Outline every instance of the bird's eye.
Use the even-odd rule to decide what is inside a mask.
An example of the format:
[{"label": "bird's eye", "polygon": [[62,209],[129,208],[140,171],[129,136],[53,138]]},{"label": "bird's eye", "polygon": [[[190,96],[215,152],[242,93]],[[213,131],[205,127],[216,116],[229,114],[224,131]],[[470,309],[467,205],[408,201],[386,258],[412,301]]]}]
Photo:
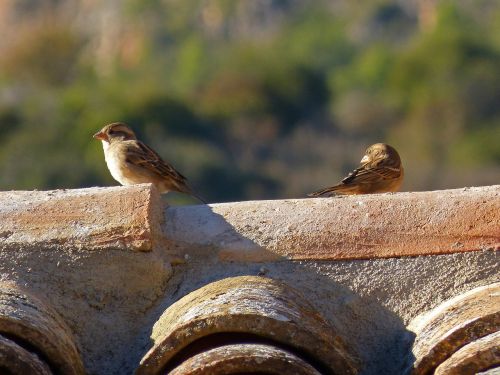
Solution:
[{"label": "bird's eye", "polygon": [[113,130],[111,130],[110,129],[109,134],[114,134],[117,132]]}]

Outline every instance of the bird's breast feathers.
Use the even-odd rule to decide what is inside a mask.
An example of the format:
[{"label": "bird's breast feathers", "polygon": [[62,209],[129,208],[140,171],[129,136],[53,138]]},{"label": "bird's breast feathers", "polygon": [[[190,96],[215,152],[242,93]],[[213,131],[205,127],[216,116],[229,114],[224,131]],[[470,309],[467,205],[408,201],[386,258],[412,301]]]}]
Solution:
[{"label": "bird's breast feathers", "polygon": [[121,184],[124,185],[130,185],[139,183],[150,182],[147,178],[143,178],[143,176],[131,170],[126,160],[126,151],[118,144],[110,144],[104,141],[102,142],[107,166],[113,178]]}]

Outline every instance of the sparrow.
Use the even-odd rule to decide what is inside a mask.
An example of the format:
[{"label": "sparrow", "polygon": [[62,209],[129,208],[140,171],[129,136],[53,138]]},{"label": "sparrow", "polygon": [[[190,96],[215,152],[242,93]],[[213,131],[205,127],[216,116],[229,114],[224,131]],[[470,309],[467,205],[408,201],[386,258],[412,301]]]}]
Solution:
[{"label": "sparrow", "polygon": [[389,145],[382,143],[376,143],[367,148],[358,168],[354,170],[337,185],[314,192],[308,195],[312,197],[325,196],[331,196],[337,194],[344,194],[349,195],[393,192],[398,191],[403,181],[404,173],[400,157],[397,151]]},{"label": "sparrow", "polygon": [[172,166],[166,162],[152,149],[138,139],[133,131],[124,123],[116,122],[105,126],[93,136],[96,139],[101,140],[104,152],[105,160],[112,177],[122,185],[130,185],[144,183],[152,183],[162,193],[173,191],[184,193],[192,196],[204,203],[207,203],[193,192],[187,183],[187,179]]}]

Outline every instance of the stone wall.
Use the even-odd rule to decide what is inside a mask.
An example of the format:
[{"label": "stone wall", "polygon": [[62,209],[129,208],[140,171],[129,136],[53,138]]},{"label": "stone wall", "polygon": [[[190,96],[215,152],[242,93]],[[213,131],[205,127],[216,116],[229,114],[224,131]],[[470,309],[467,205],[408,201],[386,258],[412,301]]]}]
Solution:
[{"label": "stone wall", "polygon": [[[125,374],[156,374],[167,369],[173,373],[216,373],[222,368],[243,371],[244,357],[250,364],[290,371],[298,373],[350,373],[373,374],[433,373],[467,373],[472,363],[476,372],[499,364],[496,348],[500,323],[499,279],[500,217],[500,186],[437,191],[316,199],[244,202],[194,206],[172,207],[149,184],[130,187],[0,193],[0,367],[16,372],[22,365],[52,373]],[[62,340],[67,343],[60,348],[46,344]],[[466,306],[461,315],[454,306]],[[53,339],[51,331],[64,339]]]}]

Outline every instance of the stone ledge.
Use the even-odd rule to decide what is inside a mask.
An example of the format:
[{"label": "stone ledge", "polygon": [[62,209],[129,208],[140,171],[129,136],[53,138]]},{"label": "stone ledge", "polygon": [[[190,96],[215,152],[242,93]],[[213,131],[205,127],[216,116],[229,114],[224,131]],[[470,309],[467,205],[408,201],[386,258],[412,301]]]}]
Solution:
[{"label": "stone ledge", "polygon": [[[118,187],[46,192],[0,192],[0,281],[10,282],[40,297],[60,315],[73,334],[87,372],[94,374],[131,374],[153,344],[150,335],[159,316],[176,301],[209,283],[229,277],[263,274],[293,287],[308,299],[329,324],[334,325],[359,357],[364,375],[399,374],[408,349],[398,343],[407,333],[406,324],[417,316],[466,291],[498,281],[498,260],[500,252],[474,250],[498,248],[499,239],[499,186],[442,191],[321,199],[251,202],[163,208],[159,195],[147,185],[128,187]],[[189,260],[172,271],[172,255],[192,255]],[[444,256],[407,257],[411,250],[424,254],[464,253]],[[307,259],[301,262],[287,261],[259,263],[266,259]],[[353,257],[374,259],[363,261],[336,261]],[[77,219],[68,217],[67,213],[78,213]],[[7,352],[14,346],[4,342]],[[368,238],[376,244],[367,248]],[[136,252],[151,247],[153,252]],[[398,259],[376,259],[391,256]]]},{"label": "stone ledge", "polygon": [[141,251],[151,251],[156,240],[160,237],[161,207],[161,198],[152,186],[147,184],[128,187],[93,188],[83,189],[43,191],[18,191],[0,192],[0,249],[15,247],[39,247],[43,248],[58,247],[65,249],[75,249],[96,250],[117,249]]},{"label": "stone ledge", "polygon": [[166,247],[166,254],[178,256],[205,254],[214,250],[219,259],[225,261],[317,260],[366,259],[442,254],[500,248],[500,185],[450,190],[327,198],[244,202],[166,208],[162,217],[163,205],[160,196],[152,186],[146,184],[137,186],[45,191],[22,191],[0,192],[0,248],[31,247],[94,250],[118,249],[137,251],[148,251],[155,247]]},{"label": "stone ledge", "polygon": [[206,206],[168,207],[165,212],[165,233],[170,251],[181,257],[199,255],[213,250],[221,260],[230,261],[256,262],[279,260],[325,260],[386,258],[441,254],[485,250],[498,250],[500,246],[500,185],[438,191],[383,194],[329,198],[245,202],[216,204]]}]

